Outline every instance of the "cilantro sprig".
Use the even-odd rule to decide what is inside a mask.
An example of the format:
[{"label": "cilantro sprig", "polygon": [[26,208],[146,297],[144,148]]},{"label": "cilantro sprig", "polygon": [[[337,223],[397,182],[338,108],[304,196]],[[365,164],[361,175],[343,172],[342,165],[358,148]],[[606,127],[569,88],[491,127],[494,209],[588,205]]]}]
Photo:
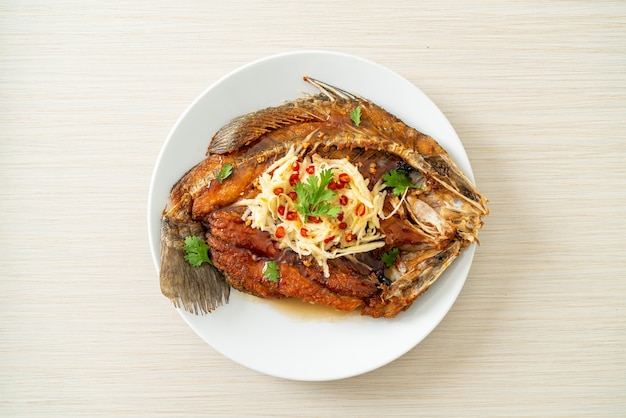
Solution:
[{"label": "cilantro sprig", "polygon": [[350,118],[357,127],[360,126],[361,120],[361,107],[360,105],[351,110],[350,114]]},{"label": "cilantro sprig", "polygon": [[324,216],[337,217],[341,210],[339,206],[332,206],[329,201],[335,197],[337,192],[333,190],[327,189],[327,187],[334,177],[330,169],[325,169],[320,172],[319,176],[312,175],[307,178],[305,182],[300,181],[293,187],[298,196],[298,200],[295,206],[296,211],[304,217],[306,223],[309,216]]},{"label": "cilantro sprig", "polygon": [[233,165],[229,163],[222,166],[218,173],[217,172],[216,177],[221,184],[227,177],[229,177],[232,173],[233,169]]},{"label": "cilantro sprig", "polygon": [[409,177],[406,172],[394,169],[388,172],[383,176],[383,180],[386,186],[393,188],[393,194],[396,196],[400,196],[404,194],[408,188],[419,188],[421,187],[412,183]]},{"label": "cilantro sprig", "polygon": [[263,270],[263,275],[271,282],[276,283],[279,281],[280,273],[278,263],[271,261],[265,263]]},{"label": "cilantro sprig", "polygon": [[187,236],[185,239],[185,244],[183,248],[186,253],[184,258],[191,266],[198,267],[205,262],[211,265],[213,264],[208,255],[209,245],[203,240],[197,236]]},{"label": "cilantro sprig", "polygon": [[381,259],[384,263],[385,263],[386,267],[391,267],[394,265],[397,258],[399,254],[399,248],[395,247],[393,248],[387,252],[382,254]]}]

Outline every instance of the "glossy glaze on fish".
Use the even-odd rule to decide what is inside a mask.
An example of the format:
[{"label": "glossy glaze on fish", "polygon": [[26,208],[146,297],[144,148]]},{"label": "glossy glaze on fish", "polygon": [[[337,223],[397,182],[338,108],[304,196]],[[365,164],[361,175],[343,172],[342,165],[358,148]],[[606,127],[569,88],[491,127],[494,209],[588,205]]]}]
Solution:
[{"label": "glossy glaze on fish", "polygon": [[[488,212],[485,199],[434,139],[415,130],[372,102],[305,76],[307,81],[319,88],[320,94],[295,100],[280,106],[265,109],[235,118],[218,131],[209,144],[207,158],[182,177],[173,188],[162,219],[160,276],[162,292],[176,305],[197,313],[206,313],[227,302],[231,287],[264,298],[294,297],[344,310],[360,310],[361,314],[376,317],[393,317],[410,306],[441,274],[468,245],[474,242]],[[295,155],[294,164],[312,160],[335,161],[345,159],[356,168],[369,188],[383,187],[384,207],[371,230],[378,235],[377,248],[361,253],[332,257],[322,263],[310,255],[299,254],[281,243],[274,225],[265,230],[254,227],[247,202],[255,202],[261,193],[260,177],[273,175],[274,167],[290,155]],[[210,246],[209,254],[214,266],[207,264],[195,268],[185,261],[184,238],[191,235],[202,237]],[[392,169],[406,173],[418,187],[412,187],[400,196],[395,196],[382,180]],[[280,279],[269,281],[265,270],[269,260],[277,265]],[[223,180],[215,178],[221,167],[232,165],[232,174]],[[300,216],[297,225],[306,231],[314,219]],[[396,250],[397,256],[389,266],[383,262],[383,255]],[[334,238],[330,250],[337,252],[347,239]],[[362,114],[357,124],[350,114],[358,107]],[[276,218],[275,208],[270,209]]]}]

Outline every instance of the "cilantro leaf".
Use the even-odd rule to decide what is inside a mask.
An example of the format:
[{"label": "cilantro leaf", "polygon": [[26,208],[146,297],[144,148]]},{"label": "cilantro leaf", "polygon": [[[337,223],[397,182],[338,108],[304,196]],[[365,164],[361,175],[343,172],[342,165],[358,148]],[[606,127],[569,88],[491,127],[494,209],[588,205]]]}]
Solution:
[{"label": "cilantro leaf", "polygon": [[221,183],[228,177],[232,174],[233,169],[233,165],[231,164],[226,164],[221,167],[220,171],[216,174],[216,177],[219,181]]},{"label": "cilantro leaf", "polygon": [[208,263],[212,266],[213,264],[208,255],[209,245],[204,242],[200,237],[194,236],[187,236],[185,239],[185,244],[183,248],[186,253],[184,258],[191,266],[198,267],[204,262]]},{"label": "cilantro leaf", "polygon": [[360,105],[356,107],[350,112],[350,118],[357,127],[360,125],[361,121],[361,107]]},{"label": "cilantro leaf", "polygon": [[303,215],[306,223],[309,216],[327,216],[336,217],[341,211],[338,206],[333,206],[328,202],[336,196],[337,192],[333,190],[327,189],[327,187],[334,177],[330,169],[325,169],[320,172],[319,176],[309,176],[305,182],[300,181],[293,187],[298,196],[298,200],[295,206],[296,211]]},{"label": "cilantro leaf", "polygon": [[263,275],[270,281],[274,283],[278,283],[280,275],[279,268],[276,262],[270,261],[265,263],[263,270]]},{"label": "cilantro leaf", "polygon": [[383,181],[387,187],[393,187],[393,194],[396,196],[400,196],[409,188],[420,188],[420,186],[417,186],[412,183],[406,172],[397,170],[392,170],[383,175]]},{"label": "cilantro leaf", "polygon": [[396,247],[385,253],[381,255],[381,260],[385,263],[386,267],[391,267],[394,265],[397,258],[399,254],[399,249]]}]

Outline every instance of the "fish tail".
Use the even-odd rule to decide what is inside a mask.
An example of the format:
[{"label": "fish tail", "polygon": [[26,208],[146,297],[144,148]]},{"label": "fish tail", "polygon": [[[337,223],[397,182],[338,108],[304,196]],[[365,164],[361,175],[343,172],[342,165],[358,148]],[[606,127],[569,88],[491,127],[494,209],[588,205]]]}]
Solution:
[{"label": "fish tail", "polygon": [[212,265],[204,263],[198,267],[191,266],[185,259],[184,241],[187,236],[198,236],[204,240],[205,232],[201,223],[193,221],[185,214],[185,210],[169,210],[164,216],[161,222],[161,244],[160,285],[162,294],[169,298],[176,307],[182,307],[191,312],[198,314],[208,313],[229,301],[230,287],[222,274]]}]

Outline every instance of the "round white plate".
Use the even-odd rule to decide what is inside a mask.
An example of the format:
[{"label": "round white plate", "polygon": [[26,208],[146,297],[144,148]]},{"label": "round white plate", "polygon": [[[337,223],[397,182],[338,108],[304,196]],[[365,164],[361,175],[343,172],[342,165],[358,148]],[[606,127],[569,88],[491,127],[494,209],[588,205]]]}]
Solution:
[{"label": "round white plate", "polygon": [[[459,295],[472,263],[475,247],[471,244],[427,292],[416,300],[411,308],[392,319],[373,319],[356,314],[336,315],[326,311],[313,313],[293,308],[293,302],[260,300],[233,290],[228,304],[207,315],[197,316],[179,309],[181,316],[197,334],[216,350],[239,364],[262,373],[288,379],[310,381],[334,380],[358,375],[378,368],[400,357],[419,343],[440,323]],[[410,82],[388,69],[359,57],[324,51],[300,51],[267,57],[243,66],[214,83],[195,100],[175,124],[158,157],[150,187],[148,217],[150,245],[155,266],[159,269],[160,245],[160,219],[172,185],[188,170],[203,159],[210,139],[219,128],[233,117],[302,96],[303,92],[316,93],[315,89],[302,79],[307,75],[366,98],[401,118],[404,122],[435,138],[473,182],[473,176],[470,164],[462,144],[450,123],[432,101]]]}]

